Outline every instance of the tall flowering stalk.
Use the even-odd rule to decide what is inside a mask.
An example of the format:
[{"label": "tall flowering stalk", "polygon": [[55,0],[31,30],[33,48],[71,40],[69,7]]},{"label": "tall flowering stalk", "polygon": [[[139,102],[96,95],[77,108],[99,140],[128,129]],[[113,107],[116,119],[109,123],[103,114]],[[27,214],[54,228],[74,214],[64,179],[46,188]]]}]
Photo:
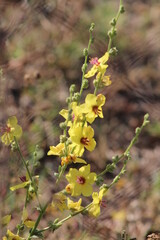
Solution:
[{"label": "tall flowering stalk", "polygon": [[[11,186],[10,190],[15,191],[21,188],[25,188],[26,194],[21,220],[17,227],[17,232],[13,233],[8,228],[6,235],[2,240],[19,240],[23,239],[30,240],[36,237],[41,239],[44,237],[43,233],[48,230],[54,231],[60,227],[64,222],[78,214],[87,214],[93,217],[99,217],[102,208],[105,204],[103,199],[107,192],[120,178],[126,172],[126,164],[131,159],[130,150],[137,140],[141,132],[148,122],[148,114],[145,115],[144,120],[141,127],[136,129],[135,135],[131,141],[128,147],[121,156],[113,157],[113,163],[107,165],[103,171],[99,174],[92,172],[91,167],[83,157],[84,152],[87,150],[91,152],[95,150],[96,144],[94,136],[94,130],[91,125],[98,117],[103,119],[103,109],[106,99],[104,95],[98,91],[101,89],[107,87],[111,84],[110,76],[106,75],[109,57],[117,53],[116,47],[112,47],[112,41],[116,34],[116,26],[120,15],[125,11],[121,0],[117,16],[111,20],[111,28],[108,33],[109,41],[107,50],[101,58],[93,57],[90,61],[91,68],[87,72],[88,66],[88,56],[91,45],[93,42],[93,35],[94,25],[92,22],[89,32],[90,36],[88,46],[84,51],[84,63],[82,67],[82,80],[80,90],[76,93],[76,86],[72,84],[69,90],[70,94],[66,101],[69,108],[60,110],[60,115],[64,118],[64,122],[60,123],[60,127],[63,133],[60,137],[59,143],[55,146],[51,146],[47,154],[58,156],[61,162],[59,166],[58,171],[55,175],[57,179],[56,184],[58,184],[62,177],[65,175],[67,183],[61,191],[54,194],[53,200],[48,202],[44,205],[40,204],[38,187],[39,183],[39,176],[35,175],[36,161],[31,166],[24,158],[18,142],[22,134],[22,129],[18,124],[17,118],[13,116],[9,118],[5,126],[1,128],[1,140],[4,145],[11,146],[12,150],[16,151],[23,163],[26,170],[26,175],[21,177],[19,182],[16,186]],[[48,209],[56,209],[62,212],[67,210],[71,213],[63,219],[54,219],[49,225],[42,229],[38,228],[40,222],[44,215]],[[116,167],[119,161],[123,161],[123,166],[119,173],[108,186],[104,181],[103,176],[108,172],[112,172]],[[36,220],[31,219],[27,211],[28,203],[35,200],[37,200],[39,214]],[[82,93],[88,86],[88,79],[93,79],[94,88],[94,92],[86,95],[84,102],[82,100]],[[88,197],[92,196],[91,202],[84,207],[81,196]],[[11,214],[3,217],[3,224],[7,225],[11,218]],[[100,186],[98,192],[94,191],[94,185]],[[28,236],[24,238],[23,232],[28,229]],[[75,163],[81,163],[82,165],[78,170]],[[73,162],[75,167],[69,167]]]}]

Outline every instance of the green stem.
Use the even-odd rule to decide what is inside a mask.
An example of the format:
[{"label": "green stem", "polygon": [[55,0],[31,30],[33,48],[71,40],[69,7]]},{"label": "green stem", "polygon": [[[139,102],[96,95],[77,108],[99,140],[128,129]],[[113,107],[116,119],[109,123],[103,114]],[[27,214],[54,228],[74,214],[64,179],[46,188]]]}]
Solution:
[{"label": "green stem", "polygon": [[[54,225],[55,229],[57,229],[65,222],[71,218],[81,213],[82,213],[88,209],[92,204],[91,202],[90,204],[89,204],[81,210],[77,211],[73,213],[72,213],[65,218],[61,220],[57,223]],[[53,225],[52,225],[50,226],[49,226],[38,231],[40,233],[48,230],[53,228]]]},{"label": "green stem", "polygon": [[107,186],[107,189],[109,189],[116,183],[117,183],[121,176],[122,175],[125,173],[126,166],[129,159],[129,157],[124,163],[124,164],[120,172],[113,180],[109,186]]},{"label": "green stem", "polygon": [[45,212],[46,209],[48,205],[48,202],[44,207],[44,209],[43,207],[35,223],[34,227],[31,231],[27,239],[28,240],[30,240],[33,235],[34,235],[35,231],[37,228],[42,217]]},{"label": "green stem", "polygon": [[101,81],[102,77],[102,73],[101,73],[96,86],[94,92],[95,97],[97,93],[97,92],[99,88],[99,85]]},{"label": "green stem", "polygon": [[87,49],[87,54],[85,54],[84,64],[82,65],[85,67],[82,67],[82,78],[80,92],[79,91],[80,96],[79,101],[80,99],[84,88],[83,87],[83,82],[85,78],[84,77],[85,74],[87,69],[88,54],[89,53],[90,47],[92,43],[93,39],[92,32],[94,30],[90,31],[90,35],[88,44]]},{"label": "green stem", "polygon": [[26,169],[29,177],[32,183],[32,177],[29,169],[27,164],[26,163],[26,162],[22,154],[20,147],[16,138],[15,136],[14,139],[14,140],[16,144],[17,149],[19,154]]},{"label": "green stem", "polygon": [[[116,28],[117,22],[121,13],[121,7],[123,6],[122,1],[123,0],[120,0],[119,9],[115,18],[116,22],[115,26],[113,26],[113,32]],[[113,37],[109,37],[108,49],[107,50],[109,53],[109,49],[110,51],[112,45]]]},{"label": "green stem", "polygon": [[66,169],[67,165],[65,167],[64,165],[61,169],[61,172],[60,172],[58,177],[56,181],[56,184],[58,184],[62,177]]},{"label": "green stem", "polygon": [[[31,173],[25,160],[21,151],[20,147],[16,138],[17,137],[14,137],[14,141],[15,141],[18,152],[22,160],[23,164],[25,167],[28,174],[29,178],[31,182],[32,184],[33,182],[33,188],[34,186],[36,196],[40,209],[42,209],[39,199],[35,184],[34,179],[32,177]],[[27,203],[28,202],[25,202],[25,207]],[[28,190],[27,193],[28,195]]]},{"label": "green stem", "polygon": [[26,194],[25,205],[25,209],[27,207],[27,203],[28,195],[28,187],[27,189]]},{"label": "green stem", "polygon": [[[147,113],[144,117],[143,123],[142,123],[141,127],[136,128],[135,135],[130,142],[129,146],[127,148],[124,153],[117,157],[116,164],[121,160],[126,157],[127,157],[130,151],[133,146],[137,141],[143,129],[149,122],[148,118],[149,116]],[[104,175],[111,169],[111,165],[107,165],[104,171],[103,171],[99,174],[96,176],[99,177]]]}]

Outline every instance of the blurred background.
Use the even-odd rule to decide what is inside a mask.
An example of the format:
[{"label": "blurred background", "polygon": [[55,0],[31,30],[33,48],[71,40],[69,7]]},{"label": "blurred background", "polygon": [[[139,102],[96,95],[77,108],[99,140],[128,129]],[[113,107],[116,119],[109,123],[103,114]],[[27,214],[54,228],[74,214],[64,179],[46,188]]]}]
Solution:
[{"label": "blurred background", "polygon": [[[160,154],[160,72],[160,0],[150,0],[124,0],[125,12],[119,19],[117,36],[114,41],[114,45],[118,50],[118,56],[110,58],[109,63],[108,74],[111,75],[112,85],[102,90],[107,99],[104,109],[104,119],[97,119],[94,124],[97,147],[92,153],[86,153],[85,157],[92,166],[92,171],[101,172],[106,164],[111,162],[113,156],[120,154],[125,150],[133,136],[135,128],[143,122],[143,116],[147,111],[150,115],[150,125],[146,127],[138,142],[132,149],[132,161],[129,162],[126,173],[112,190],[110,190],[106,198],[106,208],[102,209],[101,215],[97,220],[83,216],[72,219],[54,233],[46,233],[45,239],[65,240],[70,239],[92,239],[96,240],[107,239],[120,239],[120,234],[124,228],[131,238],[144,239],[148,232],[158,231],[160,226],[160,162],[159,158]],[[60,190],[64,187],[65,179],[60,185],[58,189],[55,185],[54,171],[56,171],[60,162],[53,156],[48,158],[47,153],[49,146],[58,144],[60,131],[59,124],[63,120],[58,113],[61,109],[66,107],[65,99],[68,95],[69,84],[75,83],[78,91],[81,83],[81,67],[84,61],[83,50],[88,45],[89,32],[88,32],[91,22],[95,23],[94,36],[95,40],[90,52],[89,57],[100,57],[106,52],[108,43],[107,32],[110,28],[109,22],[116,14],[119,4],[119,0],[82,0],[78,1],[70,0],[0,0],[0,66],[4,73],[0,77],[0,126],[4,125],[9,116],[16,115],[20,124],[23,128],[24,134],[20,144],[24,155],[27,160],[32,160],[36,145],[39,145],[38,157],[41,165],[37,168],[37,174],[41,175],[40,180],[40,191],[42,200],[51,199],[54,192]],[[0,216],[13,212],[12,219],[9,226],[12,231],[20,220],[20,215],[24,202],[24,189],[12,194],[8,189],[19,181],[19,176],[25,175],[25,171],[18,156],[0,144]],[[48,220],[61,216],[58,212],[45,216],[41,224],[45,227]],[[120,163],[117,169],[113,174],[105,174],[106,184],[118,173],[122,166]],[[92,81],[90,81],[90,89],[84,92],[93,91]],[[1,229],[0,234],[5,234],[6,229]],[[36,214],[33,210],[32,218],[36,219]]]}]

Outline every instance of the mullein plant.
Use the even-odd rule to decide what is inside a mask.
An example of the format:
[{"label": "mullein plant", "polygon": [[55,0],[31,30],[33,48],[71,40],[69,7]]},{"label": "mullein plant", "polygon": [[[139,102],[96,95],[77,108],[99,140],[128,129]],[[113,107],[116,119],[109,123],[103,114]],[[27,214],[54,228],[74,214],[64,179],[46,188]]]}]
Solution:
[{"label": "mullein plant", "polygon": [[[98,217],[104,204],[104,198],[111,187],[116,183],[125,172],[127,162],[131,159],[130,150],[137,140],[143,128],[149,123],[148,114],[144,115],[144,120],[141,126],[135,130],[135,134],[128,147],[122,155],[113,157],[113,162],[105,167],[104,171],[98,174],[91,171],[91,166],[83,157],[84,151],[94,151],[96,144],[94,136],[94,130],[91,125],[98,117],[103,118],[103,109],[106,99],[104,95],[99,91],[111,84],[110,76],[106,75],[108,65],[107,63],[111,55],[117,54],[117,48],[112,46],[112,41],[117,32],[116,27],[119,16],[125,11],[121,0],[116,17],[111,20],[111,28],[108,33],[109,41],[107,50],[101,58],[94,57],[90,59],[91,68],[87,73],[88,63],[88,55],[90,47],[93,42],[93,34],[94,24],[92,23],[89,30],[90,36],[88,46],[84,51],[84,63],[82,67],[82,81],[80,91],[76,93],[76,86],[71,84],[69,91],[70,94],[66,101],[68,106],[60,111],[60,115],[64,118],[64,122],[60,123],[60,127],[63,133],[60,137],[59,143],[55,146],[50,146],[50,150],[48,151],[48,155],[58,156],[61,162],[57,173],[55,173],[57,185],[64,175],[68,184],[59,192],[55,193],[52,201],[42,205],[40,202],[38,188],[39,176],[34,175],[36,165],[36,161],[31,166],[29,161],[25,161],[19,144],[19,140],[22,135],[22,129],[15,116],[9,118],[5,126],[1,128],[1,140],[3,144],[10,146],[12,150],[17,151],[23,163],[26,170],[26,175],[20,178],[20,183],[15,186],[10,187],[11,192],[24,187],[26,191],[26,195],[20,223],[18,224],[17,229],[14,233],[7,229],[6,234],[2,240],[25,239],[30,240],[36,237],[43,239],[45,231],[49,230],[54,231],[60,227],[64,222],[78,214],[87,214],[93,217]],[[55,219],[51,222],[46,227],[41,229],[38,227],[41,220],[47,209],[57,209],[62,212],[66,210],[70,212],[68,216],[62,219]],[[123,162],[123,166],[118,175],[112,181],[109,185],[104,182],[103,176],[108,172],[113,172],[117,165],[120,161]],[[36,220],[30,219],[27,209],[29,202],[37,200],[39,214]],[[82,91],[88,88],[90,79],[93,79],[94,92],[86,95],[84,102],[81,103]],[[2,225],[8,225],[11,219],[11,215],[5,215],[2,220]],[[88,205],[84,206],[81,196],[86,197],[90,197],[91,201]],[[75,163],[81,163],[82,165],[78,170]],[[98,186],[99,191],[94,191],[94,185]],[[25,236],[28,228],[28,237],[23,236],[25,231]],[[70,164],[75,164],[74,167],[70,167]],[[79,200],[75,200],[78,196]]]}]

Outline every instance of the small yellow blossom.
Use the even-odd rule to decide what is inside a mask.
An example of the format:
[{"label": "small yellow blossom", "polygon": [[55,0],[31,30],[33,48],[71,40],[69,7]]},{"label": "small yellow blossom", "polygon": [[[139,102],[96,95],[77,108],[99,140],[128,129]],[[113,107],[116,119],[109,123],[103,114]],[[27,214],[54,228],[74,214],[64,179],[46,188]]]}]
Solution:
[{"label": "small yellow blossom", "polygon": [[7,232],[7,234],[4,238],[3,236],[3,240],[24,240],[24,238],[23,238],[18,235],[13,234],[9,229]]},{"label": "small yellow blossom", "polygon": [[[77,102],[72,102],[71,105],[72,112],[71,117],[72,117],[71,121],[68,121],[68,126],[69,126],[80,124],[83,122],[83,116],[81,111],[81,107],[77,105]],[[68,110],[64,109],[63,109],[58,113],[66,119],[68,118]]]},{"label": "small yellow blossom", "polygon": [[[110,76],[105,76],[103,75],[100,83],[100,87],[106,87],[112,84],[112,81],[110,80]],[[99,79],[100,77],[99,73],[98,75],[97,73],[96,79]]]},{"label": "small yellow blossom", "polygon": [[7,215],[3,217],[2,220],[2,225],[6,225],[10,222],[11,218],[11,215]]},{"label": "small yellow blossom", "polygon": [[78,156],[73,153],[72,154],[74,146],[68,146],[68,154],[66,157],[65,152],[65,147],[64,143],[59,143],[56,147],[52,146],[50,146],[50,150],[48,151],[48,155],[56,155],[61,156],[61,163],[62,167],[64,164],[67,165],[73,163],[81,163],[86,164],[86,161],[82,159],[77,157]]},{"label": "small yellow blossom", "polygon": [[104,188],[102,188],[99,193],[95,192],[94,191],[92,195],[93,201],[88,211],[91,216],[98,217],[100,214],[100,207],[103,206],[103,202],[102,199],[105,194],[106,194],[107,190]]},{"label": "small yellow blossom", "polygon": [[77,201],[79,202],[73,202],[71,199],[67,198],[67,203],[68,209],[75,211],[79,211],[83,209],[82,205],[81,207],[82,200],[81,198]]},{"label": "small yellow blossom", "polygon": [[85,166],[82,167],[78,170],[74,168],[70,168],[69,172],[66,176],[67,181],[70,183],[71,195],[73,196],[77,196],[81,195],[81,194],[85,196],[89,196],[92,194],[92,190],[93,190],[92,186],[96,179],[96,173],[92,172],[90,174],[90,165],[88,164],[89,165]]},{"label": "small yellow blossom", "polygon": [[16,117],[14,116],[13,116],[9,118],[5,127],[1,128],[1,132],[4,134],[1,136],[1,141],[6,145],[10,145],[14,140],[14,138],[15,136],[18,140],[20,138],[22,134],[22,130],[21,126],[16,123],[18,122]]},{"label": "small yellow blossom", "polygon": [[14,191],[18,189],[24,188],[30,184],[30,181],[26,181],[20,184],[18,184],[9,188],[11,189],[9,190]]},{"label": "small yellow blossom", "polygon": [[82,156],[82,155],[84,151],[84,146],[87,150],[92,151],[93,151],[96,145],[96,143],[93,137],[94,136],[94,132],[93,128],[90,127],[92,126],[85,127],[85,126],[83,127],[73,127],[69,129],[69,134],[73,143],[74,145],[75,143],[76,149],[75,147],[75,152],[78,156]]},{"label": "small yellow blossom", "polygon": [[33,177],[32,180],[34,181],[34,185],[29,178],[28,174],[26,174],[26,176],[19,177],[21,178],[19,179],[23,182],[14,186],[10,187],[10,190],[13,191],[24,188],[27,188],[28,189],[28,193],[31,198],[33,198],[35,195],[35,190],[38,189],[38,183],[39,177],[38,175]]},{"label": "small yellow blossom", "polygon": [[62,154],[63,154],[63,149],[64,151],[65,147],[64,143],[59,143],[56,147],[52,146],[50,146],[50,150],[48,151],[47,155],[54,155],[58,156]]},{"label": "small yellow blossom", "polygon": [[109,53],[107,51],[102,57],[98,59],[96,57],[96,61],[92,61],[91,59],[91,64],[92,62],[93,66],[84,77],[87,78],[93,77],[95,74],[100,72],[103,76],[104,75],[108,66],[109,65],[104,64],[108,61],[109,57]]},{"label": "small yellow blossom", "polygon": [[28,228],[33,228],[35,224],[35,221],[31,220],[28,216],[28,213],[26,208],[24,206],[22,216],[22,221],[24,225]]},{"label": "small yellow blossom", "polygon": [[81,158],[76,157],[74,154],[70,154],[66,157],[62,157],[61,159],[61,163],[62,167],[64,164],[67,165],[73,163],[81,163],[86,164],[86,161]]},{"label": "small yellow blossom", "polygon": [[102,106],[105,104],[105,96],[101,94],[100,94],[96,96],[93,94],[89,94],[86,96],[85,103],[81,105],[82,109],[84,110],[82,110],[85,114],[86,112],[86,120],[91,124],[95,119],[95,118],[99,116],[101,118],[103,118]]},{"label": "small yellow blossom", "polygon": [[67,201],[67,197],[61,192],[57,193],[53,195],[53,202],[52,200],[51,206],[52,210],[54,209],[58,209],[57,208],[61,211],[63,211],[67,209],[68,209],[66,201]]},{"label": "small yellow blossom", "polygon": [[72,194],[72,186],[73,185],[69,184],[65,187],[65,189],[68,194]]}]

